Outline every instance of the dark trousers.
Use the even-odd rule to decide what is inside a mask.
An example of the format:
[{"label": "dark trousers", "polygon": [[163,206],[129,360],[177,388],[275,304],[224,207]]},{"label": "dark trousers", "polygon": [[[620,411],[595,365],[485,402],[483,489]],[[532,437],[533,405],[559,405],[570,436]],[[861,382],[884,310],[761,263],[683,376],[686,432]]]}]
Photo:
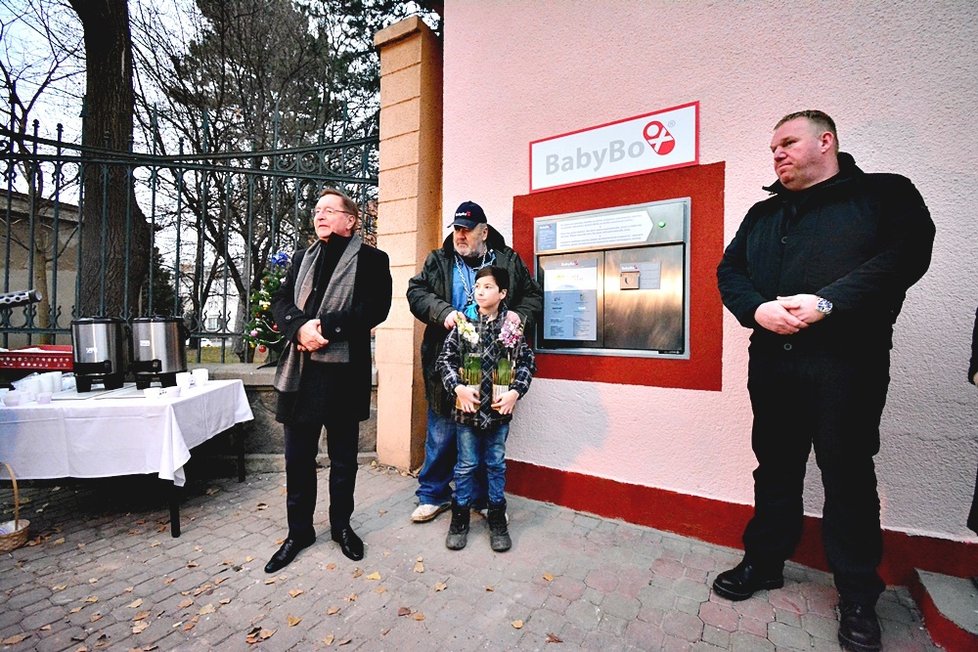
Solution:
[{"label": "dark trousers", "polygon": [[806,463],[813,446],[825,493],[822,524],[825,552],[841,598],[873,606],[885,587],[876,570],[882,558],[879,499],[873,458],[880,448],[879,425],[889,381],[889,351],[845,353],[778,349],[758,351],[751,347],[748,387],[754,415],[752,446],[759,465],[754,472],[755,488],[755,513],[744,534],[745,557],[757,566],[779,567],[793,553],[802,533],[803,491]]},{"label": "dark trousers", "polygon": [[[313,518],[317,496],[316,457],[318,453],[320,434],[324,424],[314,423],[291,423],[284,426],[285,451],[287,482],[287,506],[289,537],[302,540],[314,537]],[[357,457],[359,442],[359,423],[355,418],[326,424],[327,450],[330,461],[329,480],[329,514],[331,529],[336,530],[349,526],[354,507],[354,493],[357,469]]]}]

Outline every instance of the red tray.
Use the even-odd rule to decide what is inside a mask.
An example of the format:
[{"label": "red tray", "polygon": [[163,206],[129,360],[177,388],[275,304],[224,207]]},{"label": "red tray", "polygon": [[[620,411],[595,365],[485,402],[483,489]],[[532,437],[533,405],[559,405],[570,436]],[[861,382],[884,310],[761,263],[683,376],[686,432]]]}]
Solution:
[{"label": "red tray", "polygon": [[30,348],[40,350],[14,350],[0,353],[0,369],[23,369],[61,371],[71,371],[73,367],[73,354],[71,345],[38,345]]}]

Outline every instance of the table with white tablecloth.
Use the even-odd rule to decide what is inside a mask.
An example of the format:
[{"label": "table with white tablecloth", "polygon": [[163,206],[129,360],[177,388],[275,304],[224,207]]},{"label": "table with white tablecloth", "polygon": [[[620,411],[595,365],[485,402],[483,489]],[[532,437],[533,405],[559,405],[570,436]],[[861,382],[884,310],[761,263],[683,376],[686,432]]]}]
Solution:
[{"label": "table with white tablecloth", "polygon": [[[191,456],[190,450],[239,423],[253,419],[253,415],[241,380],[213,380],[196,387],[183,388],[178,396],[144,397],[141,390],[128,386],[114,392],[55,396],[55,400],[47,404],[30,403],[14,407],[0,407],[0,460],[9,463],[20,479],[91,478],[153,473],[181,488],[187,480],[183,468]],[[174,536],[180,532],[176,524]]]}]

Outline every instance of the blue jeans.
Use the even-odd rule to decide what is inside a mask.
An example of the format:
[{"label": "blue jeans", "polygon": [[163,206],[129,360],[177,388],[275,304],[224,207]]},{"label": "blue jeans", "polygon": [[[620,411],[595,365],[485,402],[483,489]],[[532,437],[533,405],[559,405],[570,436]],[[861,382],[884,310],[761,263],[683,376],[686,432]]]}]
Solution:
[{"label": "blue jeans", "polygon": [[505,444],[509,430],[509,423],[502,423],[483,429],[457,423],[458,459],[455,469],[457,503],[462,506],[473,506],[478,499],[476,481],[481,475],[480,470],[484,467],[487,477],[489,504],[494,506],[503,504],[505,499]]},{"label": "blue jeans", "polygon": [[[418,476],[419,484],[416,494],[420,504],[438,505],[453,500],[452,484],[457,459],[456,424],[452,416],[442,416],[429,407],[427,411],[427,427],[425,443],[425,459]],[[477,479],[475,492],[477,507],[485,502],[485,475],[483,471]]]}]

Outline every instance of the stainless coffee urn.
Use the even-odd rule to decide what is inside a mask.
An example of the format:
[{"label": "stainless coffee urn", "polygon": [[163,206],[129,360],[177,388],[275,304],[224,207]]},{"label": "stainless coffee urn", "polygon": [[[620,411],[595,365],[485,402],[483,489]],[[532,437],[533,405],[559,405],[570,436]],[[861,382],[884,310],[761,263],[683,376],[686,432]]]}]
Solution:
[{"label": "stainless coffee urn", "polygon": [[90,392],[93,384],[101,383],[105,389],[117,389],[123,386],[129,359],[129,343],[126,324],[122,319],[103,317],[87,317],[71,321],[71,327],[73,350],[73,370],[76,377],[76,387],[78,392]]},{"label": "stainless coffee urn", "polygon": [[154,380],[158,380],[163,387],[176,386],[175,373],[187,371],[187,363],[185,341],[190,333],[180,317],[163,317],[155,316],[132,319],[132,333],[133,355],[132,370],[135,376],[137,388],[142,389],[149,387]]}]

